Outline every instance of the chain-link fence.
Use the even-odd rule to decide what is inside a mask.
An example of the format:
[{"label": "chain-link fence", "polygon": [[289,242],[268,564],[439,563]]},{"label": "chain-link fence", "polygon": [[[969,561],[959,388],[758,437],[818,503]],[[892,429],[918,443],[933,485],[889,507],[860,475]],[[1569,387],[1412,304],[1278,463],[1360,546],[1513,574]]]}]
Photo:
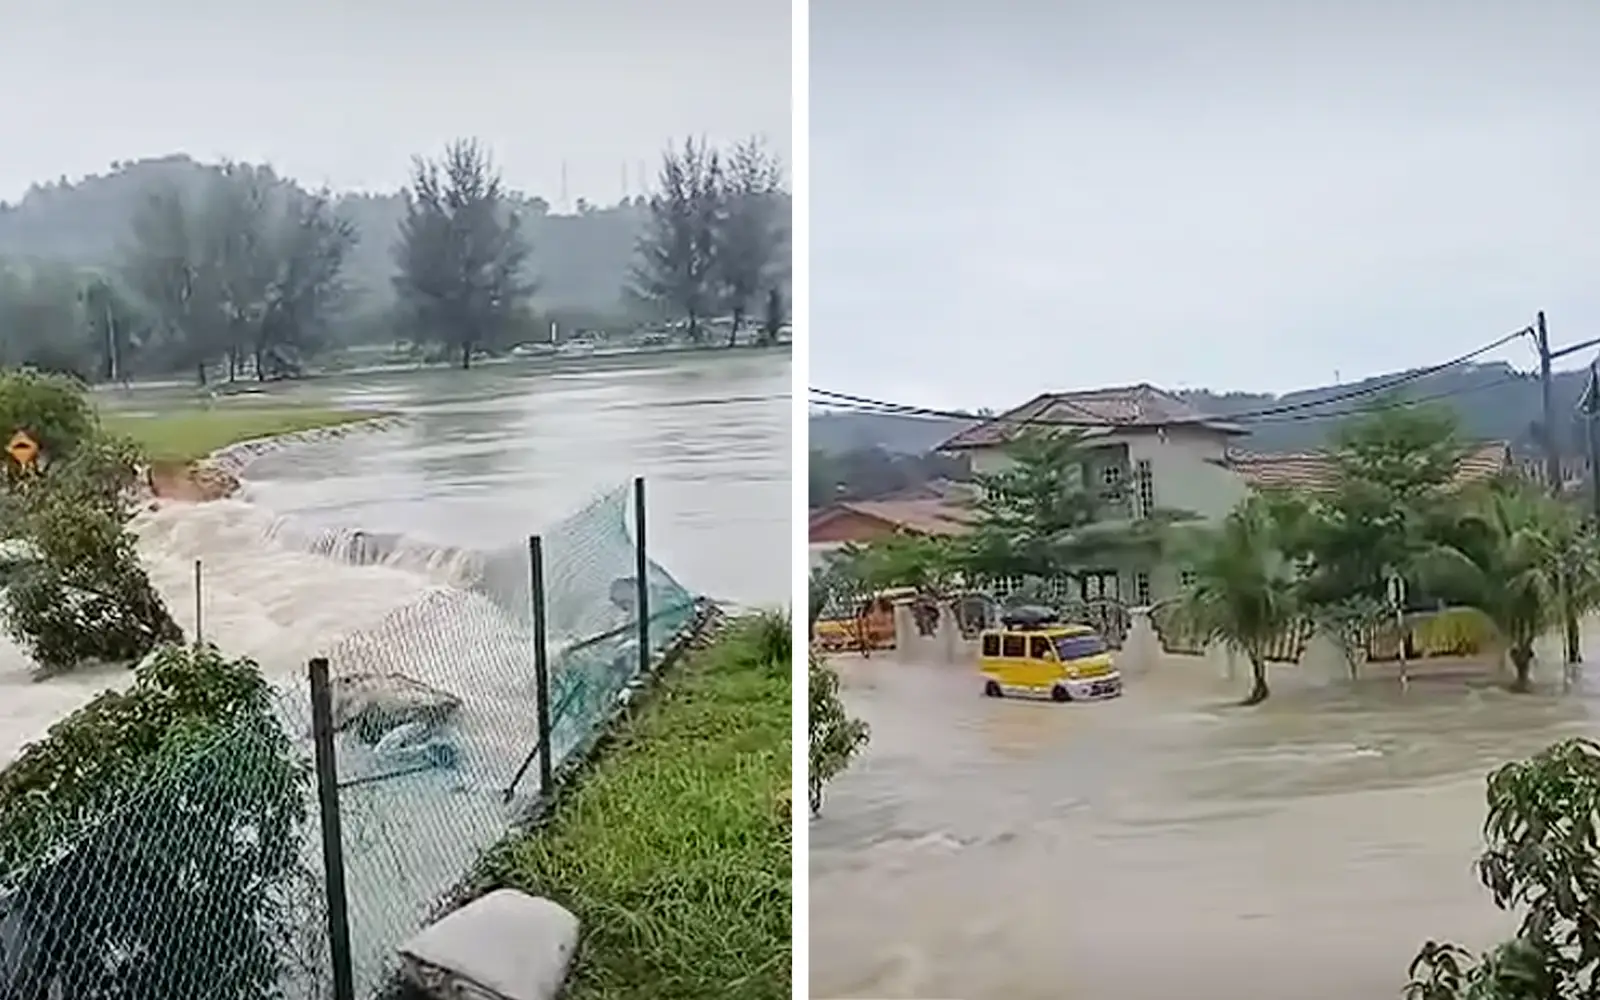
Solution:
[{"label": "chain-link fence", "polygon": [[[308,808],[311,773],[306,747],[285,740],[270,722],[180,739],[148,774],[117,784],[114,796],[53,811],[59,821],[26,842],[28,858],[0,884],[0,996],[10,1000],[150,1000],[214,1000],[221,997],[319,1000],[330,995],[322,865],[312,850],[317,816]],[[7,840],[8,854],[15,856],[17,843]]]},{"label": "chain-link fence", "polygon": [[[483,854],[543,797],[545,776],[581,756],[624,703],[638,675],[696,619],[696,598],[646,556],[643,482],[605,494],[530,540],[463,560],[457,585],[442,584],[327,650],[326,725],[314,727],[309,683],[279,691],[279,727],[183,740],[121,800],[77,808],[71,828],[42,839],[0,884],[0,1000],[152,1000],[334,997],[339,957],[330,945],[329,907],[346,912],[354,996],[369,996],[383,987],[395,967],[396,948],[420,928]],[[338,844],[346,891],[329,891],[323,831],[329,804],[344,829]],[[333,751],[335,785],[313,763],[313,742],[320,731]],[[337,788],[331,801],[318,802],[324,788]]]},{"label": "chain-link fence", "polygon": [[[537,536],[542,572],[536,582],[530,541],[483,555],[468,587],[441,588],[328,649],[354,972],[357,995],[371,993],[392,971],[396,947],[415,932],[476,861],[543,794],[542,777],[588,747],[641,671],[695,615],[695,597],[644,555],[643,483],[603,495]],[[535,638],[542,624],[548,731],[540,732],[540,673]]]}]

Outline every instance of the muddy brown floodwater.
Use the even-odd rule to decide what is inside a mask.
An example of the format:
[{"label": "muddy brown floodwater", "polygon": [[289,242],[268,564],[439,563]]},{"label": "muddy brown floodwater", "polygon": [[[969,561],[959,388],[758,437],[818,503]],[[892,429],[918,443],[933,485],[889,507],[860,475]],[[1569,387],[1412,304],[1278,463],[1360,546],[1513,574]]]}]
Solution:
[{"label": "muddy brown floodwater", "polygon": [[959,667],[911,665],[878,657],[839,660],[849,707],[873,726],[871,749],[828,790],[823,815],[810,825],[810,976],[812,997],[1123,1000],[1377,1000],[1399,996],[1410,959],[1429,936],[1487,947],[1515,923],[1496,909],[1471,870],[1481,843],[1484,777],[1492,767],[1570,735],[1595,733],[1600,684],[1580,682],[1569,694],[1512,695],[1480,682],[1439,679],[1413,682],[1405,692],[1389,681],[1296,687],[1292,667],[1278,670],[1275,697],[1255,710],[1231,705],[1237,694],[1195,661],[1162,665],[1113,703],[1067,705],[982,698],[972,672]]}]

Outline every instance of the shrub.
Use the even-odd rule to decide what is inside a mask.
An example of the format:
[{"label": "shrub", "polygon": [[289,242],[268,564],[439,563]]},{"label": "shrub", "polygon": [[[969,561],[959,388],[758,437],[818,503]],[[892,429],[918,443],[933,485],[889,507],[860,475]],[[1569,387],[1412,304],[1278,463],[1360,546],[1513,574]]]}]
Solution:
[{"label": "shrub", "polygon": [[1600,744],[1582,738],[1554,745],[1528,760],[1506,764],[1488,777],[1486,847],[1476,866],[1481,880],[1501,909],[1525,908],[1516,937],[1476,959],[1457,945],[1428,941],[1412,964],[1407,1000],[1573,1000],[1600,995],[1600,789]]},{"label": "shrub", "polygon": [[808,786],[810,807],[813,816],[821,810],[824,789],[828,781],[844,771],[869,740],[869,729],[865,723],[849,717],[839,696],[839,680],[837,675],[819,656],[812,654],[809,663],[809,705],[808,718],[809,742]]},{"label": "shrub", "polygon": [[226,661],[213,648],[166,647],[144,664],[127,692],[107,692],[61,722],[0,774],[0,871],[9,874],[7,963],[0,971],[0,996],[69,996],[86,1000],[263,998],[278,996],[301,926],[311,915],[292,892],[300,882],[308,775],[271,710],[270,689],[250,661]]},{"label": "shrub", "polygon": [[135,662],[161,643],[181,640],[182,634],[150,584],[124,526],[129,514],[126,490],[133,483],[138,456],[132,442],[104,434],[80,389],[69,380],[27,372],[0,372],[0,437],[24,429],[43,448],[42,473],[29,475],[7,460],[4,491],[0,493],[0,530],[29,544],[30,559],[8,569],[3,605],[6,628],[46,674],[67,670],[86,661]]},{"label": "shrub", "polygon": [[16,570],[4,594],[6,630],[46,673],[64,671],[86,661],[135,662],[161,643],[182,641],[182,633],[159,598],[138,559],[132,536],[125,530],[119,509],[83,501],[82,497],[37,484],[26,487],[20,515],[23,534],[35,549],[37,558]]}]

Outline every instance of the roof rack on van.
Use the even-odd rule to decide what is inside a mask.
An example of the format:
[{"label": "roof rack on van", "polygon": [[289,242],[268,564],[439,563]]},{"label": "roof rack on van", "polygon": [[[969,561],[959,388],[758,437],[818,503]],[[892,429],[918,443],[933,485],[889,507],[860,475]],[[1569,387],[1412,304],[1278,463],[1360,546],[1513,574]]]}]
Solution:
[{"label": "roof rack on van", "polygon": [[1030,605],[1007,609],[999,616],[1003,627],[1020,631],[1035,630],[1058,624],[1060,618],[1055,610],[1044,606]]}]

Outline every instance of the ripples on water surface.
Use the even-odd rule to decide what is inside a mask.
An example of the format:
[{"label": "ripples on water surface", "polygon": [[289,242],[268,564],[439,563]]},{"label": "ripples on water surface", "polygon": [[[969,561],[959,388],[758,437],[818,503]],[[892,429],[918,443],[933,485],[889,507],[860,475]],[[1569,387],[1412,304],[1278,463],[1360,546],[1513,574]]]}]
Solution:
[{"label": "ripples on water surface", "polygon": [[874,727],[870,751],[829,789],[823,815],[810,826],[812,994],[817,997],[1116,1000],[1224,996],[1232,1000],[1372,1000],[1397,997],[1410,959],[1425,938],[1444,937],[1483,947],[1510,928],[1470,870],[1480,846],[1484,775],[1490,768],[1570,735],[1594,732],[1590,694],[1518,696],[1456,680],[1297,690],[1292,682],[1257,710],[1228,704],[1236,696],[1192,663],[1136,680],[1119,702],[1069,706],[982,698],[971,673],[959,667],[923,667],[876,658],[842,661],[848,703]]}]

